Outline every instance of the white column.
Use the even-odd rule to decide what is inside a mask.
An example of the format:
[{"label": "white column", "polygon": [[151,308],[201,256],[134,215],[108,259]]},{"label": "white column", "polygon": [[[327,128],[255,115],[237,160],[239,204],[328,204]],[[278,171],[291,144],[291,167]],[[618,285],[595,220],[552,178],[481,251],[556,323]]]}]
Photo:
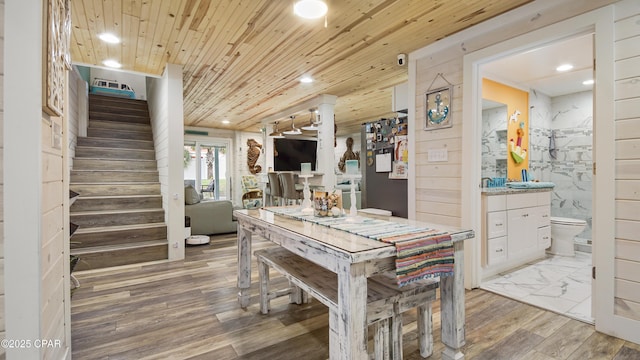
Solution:
[{"label": "white column", "polygon": [[167,64],[162,81],[167,81],[167,93],[168,149],[168,189],[167,194],[168,198],[167,234],[169,241],[168,255],[170,260],[179,260],[184,259],[184,230],[183,165],[184,131],[183,106],[182,65]]},{"label": "white column", "polygon": [[334,108],[337,97],[333,95],[322,95],[319,100],[318,109],[321,122],[318,131],[317,158],[317,171],[323,174],[321,184],[328,190],[333,188],[336,182],[336,178],[334,170],[335,166],[334,145]]},{"label": "white column", "polygon": [[[43,126],[42,97],[42,75],[43,41],[42,35],[43,1],[6,1],[4,5],[4,72],[3,157],[4,257],[4,310],[4,327],[7,331],[2,338],[18,340],[33,340],[42,338],[42,272],[41,268],[42,208],[42,130]],[[28,348],[6,348],[6,359],[41,359],[43,349],[32,346]]]}]

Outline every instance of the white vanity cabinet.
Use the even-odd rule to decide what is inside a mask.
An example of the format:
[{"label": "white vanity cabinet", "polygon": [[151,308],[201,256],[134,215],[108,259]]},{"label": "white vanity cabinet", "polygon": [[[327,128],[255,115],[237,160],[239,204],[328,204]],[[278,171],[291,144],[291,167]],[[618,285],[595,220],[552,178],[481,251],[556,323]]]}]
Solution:
[{"label": "white vanity cabinet", "polygon": [[482,244],[483,254],[483,278],[524,264],[529,261],[544,257],[546,248],[550,246],[550,191],[532,192],[511,190],[503,193],[489,193],[483,194],[482,201],[483,240]]}]

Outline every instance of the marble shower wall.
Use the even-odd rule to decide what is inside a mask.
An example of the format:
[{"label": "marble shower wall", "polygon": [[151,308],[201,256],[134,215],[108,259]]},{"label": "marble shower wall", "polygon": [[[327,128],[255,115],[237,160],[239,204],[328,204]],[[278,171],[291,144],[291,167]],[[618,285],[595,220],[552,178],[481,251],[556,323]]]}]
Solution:
[{"label": "marble shower wall", "polygon": [[529,97],[530,113],[529,115],[530,123],[529,147],[528,151],[529,161],[529,171],[533,178],[542,181],[551,181],[551,170],[552,166],[549,151],[549,138],[551,130],[552,110],[550,97],[535,90],[530,90]]},{"label": "marble shower wall", "polygon": [[[588,226],[585,231],[577,237],[591,239],[592,199],[592,92],[588,91],[555,97],[552,98],[542,93],[532,90],[529,97],[530,103],[530,172],[537,180],[554,182],[556,186],[552,194],[552,216],[565,217],[587,220]],[[556,159],[551,158],[549,151],[550,138],[552,130],[555,134],[557,154]]]},{"label": "marble shower wall", "polygon": [[549,180],[556,184],[552,197],[552,216],[568,217],[586,220],[588,224],[587,229],[577,237],[591,239],[592,201],[592,177],[593,159],[592,155],[593,121],[593,95],[591,91],[587,91],[551,98],[551,130],[555,131],[556,145],[558,151],[556,160],[550,159],[551,168]]}]

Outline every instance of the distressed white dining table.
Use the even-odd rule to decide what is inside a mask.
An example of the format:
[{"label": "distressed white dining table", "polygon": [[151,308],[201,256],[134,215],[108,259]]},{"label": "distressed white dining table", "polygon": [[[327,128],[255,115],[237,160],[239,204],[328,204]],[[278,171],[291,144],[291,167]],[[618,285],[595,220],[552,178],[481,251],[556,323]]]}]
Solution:
[{"label": "distressed white dining table", "polygon": [[[275,214],[263,209],[254,210],[235,210],[234,214],[238,221],[238,273],[237,285],[239,289],[238,300],[243,309],[250,305],[252,234],[260,236],[293,252],[337,274],[338,278],[338,313],[329,316],[330,335],[330,359],[368,359],[367,350],[366,303],[367,285],[367,277],[386,270],[395,269],[395,261],[396,249],[394,245],[313,223]],[[464,240],[474,238],[473,230],[462,230],[434,224],[422,223],[400,218],[388,217],[379,217],[369,214],[365,216],[425,226],[436,229],[450,231],[454,245],[455,255],[454,275],[440,278],[441,306],[441,338],[445,347],[442,354],[442,359],[465,359],[461,349],[465,342],[465,310],[464,306],[463,249]]]}]

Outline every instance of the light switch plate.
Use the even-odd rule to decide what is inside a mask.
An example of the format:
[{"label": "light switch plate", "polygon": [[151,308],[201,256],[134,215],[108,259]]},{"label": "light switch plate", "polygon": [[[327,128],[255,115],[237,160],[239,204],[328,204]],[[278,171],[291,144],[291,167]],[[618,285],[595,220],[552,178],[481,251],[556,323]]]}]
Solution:
[{"label": "light switch plate", "polygon": [[431,162],[444,162],[448,161],[448,152],[446,148],[441,148],[443,149],[432,149],[428,150],[428,161]]}]

